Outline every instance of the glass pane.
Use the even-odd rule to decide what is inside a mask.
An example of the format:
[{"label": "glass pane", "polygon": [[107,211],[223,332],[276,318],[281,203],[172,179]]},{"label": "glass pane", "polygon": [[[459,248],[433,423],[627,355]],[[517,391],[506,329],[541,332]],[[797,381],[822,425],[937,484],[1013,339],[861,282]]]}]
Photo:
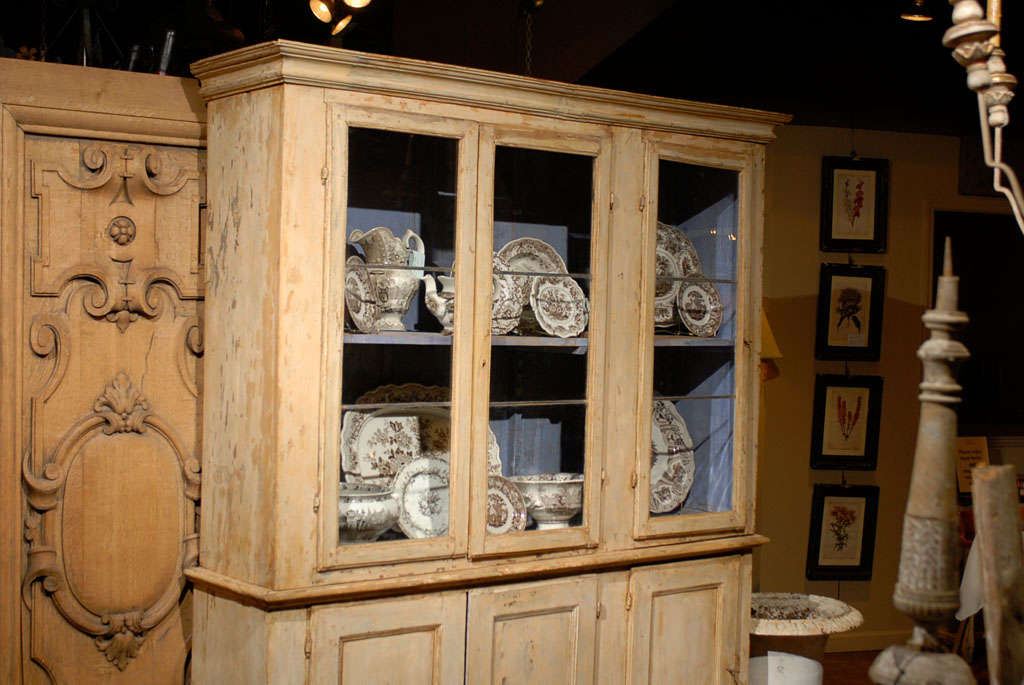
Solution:
[{"label": "glass pane", "polygon": [[650,514],[658,516],[732,510],[733,410],[735,391],[734,340],[736,334],[738,217],[738,172],[659,159],[654,318],[655,322],[653,380]]},{"label": "glass pane", "polygon": [[451,336],[454,318],[457,140],[446,138],[354,127],[349,128],[348,202],[347,219],[349,246],[346,267],[346,317],[342,364],[341,481],[339,488],[339,543],[448,536],[449,521]]},{"label": "glass pane", "polygon": [[488,533],[495,534],[527,529],[554,529],[580,525],[583,511],[587,401],[587,384],[593,159],[587,156],[498,146],[495,151],[493,299],[490,399],[490,429],[499,448],[500,465],[495,464],[488,481]]}]

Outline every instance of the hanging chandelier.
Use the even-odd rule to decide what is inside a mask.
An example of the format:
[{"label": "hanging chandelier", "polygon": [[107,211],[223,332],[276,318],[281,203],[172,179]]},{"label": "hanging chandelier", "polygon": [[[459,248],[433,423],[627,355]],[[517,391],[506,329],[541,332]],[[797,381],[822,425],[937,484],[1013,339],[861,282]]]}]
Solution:
[{"label": "hanging chandelier", "polygon": [[943,46],[953,49],[953,58],[967,70],[967,88],[977,93],[982,144],[985,164],[993,170],[993,188],[1007,197],[1019,227],[1024,233],[1024,219],[1021,214],[1024,201],[1020,184],[1013,169],[1003,161],[1003,130],[1009,123],[1008,105],[1013,97],[1017,79],[1006,71],[1004,59],[1005,54],[1000,45],[1001,0],[989,0],[986,12],[977,0],[949,0],[953,7],[952,17],[953,25],[943,35]]}]

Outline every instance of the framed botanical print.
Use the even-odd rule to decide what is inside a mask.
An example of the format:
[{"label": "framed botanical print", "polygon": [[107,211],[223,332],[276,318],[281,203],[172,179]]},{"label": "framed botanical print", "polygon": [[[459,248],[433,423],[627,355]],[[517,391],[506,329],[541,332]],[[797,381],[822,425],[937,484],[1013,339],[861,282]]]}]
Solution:
[{"label": "framed botanical print", "polygon": [[889,162],[885,159],[855,159],[848,157],[824,157],[822,165],[822,188],[820,246],[821,251],[860,252],[882,252],[886,251],[887,227]]},{"label": "framed botanical print", "polygon": [[879,431],[883,378],[878,376],[816,375],[814,401],[814,411],[811,446],[811,469],[872,470],[877,466]]},{"label": "framed botanical print", "polygon": [[806,566],[806,577],[810,580],[869,580],[872,573],[879,493],[878,486],[851,486],[816,484],[813,492],[810,533]]},{"label": "framed botanical print", "polygon": [[877,266],[860,266],[827,263],[821,265],[819,289],[815,357],[824,360],[878,361],[880,354],[885,282],[885,268]]}]

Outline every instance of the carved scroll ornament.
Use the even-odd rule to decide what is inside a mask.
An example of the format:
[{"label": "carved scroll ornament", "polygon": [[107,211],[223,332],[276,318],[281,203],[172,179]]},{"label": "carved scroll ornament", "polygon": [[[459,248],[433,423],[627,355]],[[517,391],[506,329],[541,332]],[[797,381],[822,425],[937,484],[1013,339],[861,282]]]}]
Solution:
[{"label": "carved scroll ornament", "polygon": [[[95,319],[113,322],[123,334],[134,321],[160,317],[164,305],[157,293],[161,286],[172,290],[180,300],[201,299],[199,243],[195,240],[200,216],[194,212],[196,201],[202,210],[202,197],[184,193],[168,201],[179,205],[176,211],[161,203],[159,212],[155,201],[181,193],[190,182],[198,184],[200,173],[198,157],[182,158],[166,150],[144,146],[95,142],[82,147],[77,167],[69,170],[63,163],[31,159],[31,196],[38,202],[38,234],[32,269],[32,295],[57,296],[67,287],[86,290],[82,299],[85,312]],[[67,224],[80,224],[81,237],[67,235]],[[175,218],[173,229],[158,223],[169,217]],[[68,208],[78,207],[78,214],[67,216]]]},{"label": "carved scroll ornament", "polygon": [[181,532],[177,562],[181,570],[196,564],[198,556],[197,506],[200,494],[200,465],[195,456],[186,454],[173,430],[158,415],[123,371],[107,385],[95,400],[91,412],[80,418],[61,439],[37,472],[30,452],[24,456],[22,476],[29,509],[25,523],[25,538],[28,542],[28,563],[22,586],[22,598],[29,607],[33,583],[38,581],[61,615],[78,630],[94,637],[97,648],[120,670],[125,669],[144,643],[148,631],[157,625],[176,607],[185,582],[184,576],[177,572],[152,605],[144,608],[125,607],[123,611],[94,612],[83,603],[72,589],[66,571],[62,519],[69,470],[87,442],[104,436],[141,435],[151,430],[171,448],[181,475],[185,514]]}]

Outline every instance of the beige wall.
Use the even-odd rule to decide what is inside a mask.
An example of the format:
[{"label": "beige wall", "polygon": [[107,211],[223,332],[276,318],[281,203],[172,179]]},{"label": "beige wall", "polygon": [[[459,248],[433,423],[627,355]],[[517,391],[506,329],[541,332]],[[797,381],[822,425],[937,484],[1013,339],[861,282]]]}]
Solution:
[{"label": "beige wall", "polygon": [[891,595],[897,572],[902,517],[910,475],[919,408],[916,396],[921,370],[915,352],[925,333],[919,318],[930,301],[931,213],[937,209],[1006,212],[1003,200],[959,197],[956,190],[959,140],[951,137],[857,130],[852,139],[859,156],[890,159],[889,249],[882,255],[854,255],[855,263],[886,266],[887,280],[880,362],[850,362],[850,374],[881,375],[884,379],[878,469],[871,472],[846,472],[849,483],[880,486],[878,527],[872,581],[806,581],[805,572],[812,488],[815,483],[840,483],[841,472],[809,469],[814,374],[844,372],[844,362],[814,361],[815,314],[820,263],[846,261],[846,254],[818,252],[821,157],[848,154],[852,144],[850,129],[791,126],[780,129],[778,141],[768,148],[764,275],[765,309],[784,357],[779,363],[781,376],[763,385],[757,509],[759,530],[773,540],[758,553],[755,581],[756,590],[808,592],[832,596],[851,603],[864,613],[865,624],[856,631],[830,639],[830,651],[877,649],[906,637],[911,623],[891,606]]}]

